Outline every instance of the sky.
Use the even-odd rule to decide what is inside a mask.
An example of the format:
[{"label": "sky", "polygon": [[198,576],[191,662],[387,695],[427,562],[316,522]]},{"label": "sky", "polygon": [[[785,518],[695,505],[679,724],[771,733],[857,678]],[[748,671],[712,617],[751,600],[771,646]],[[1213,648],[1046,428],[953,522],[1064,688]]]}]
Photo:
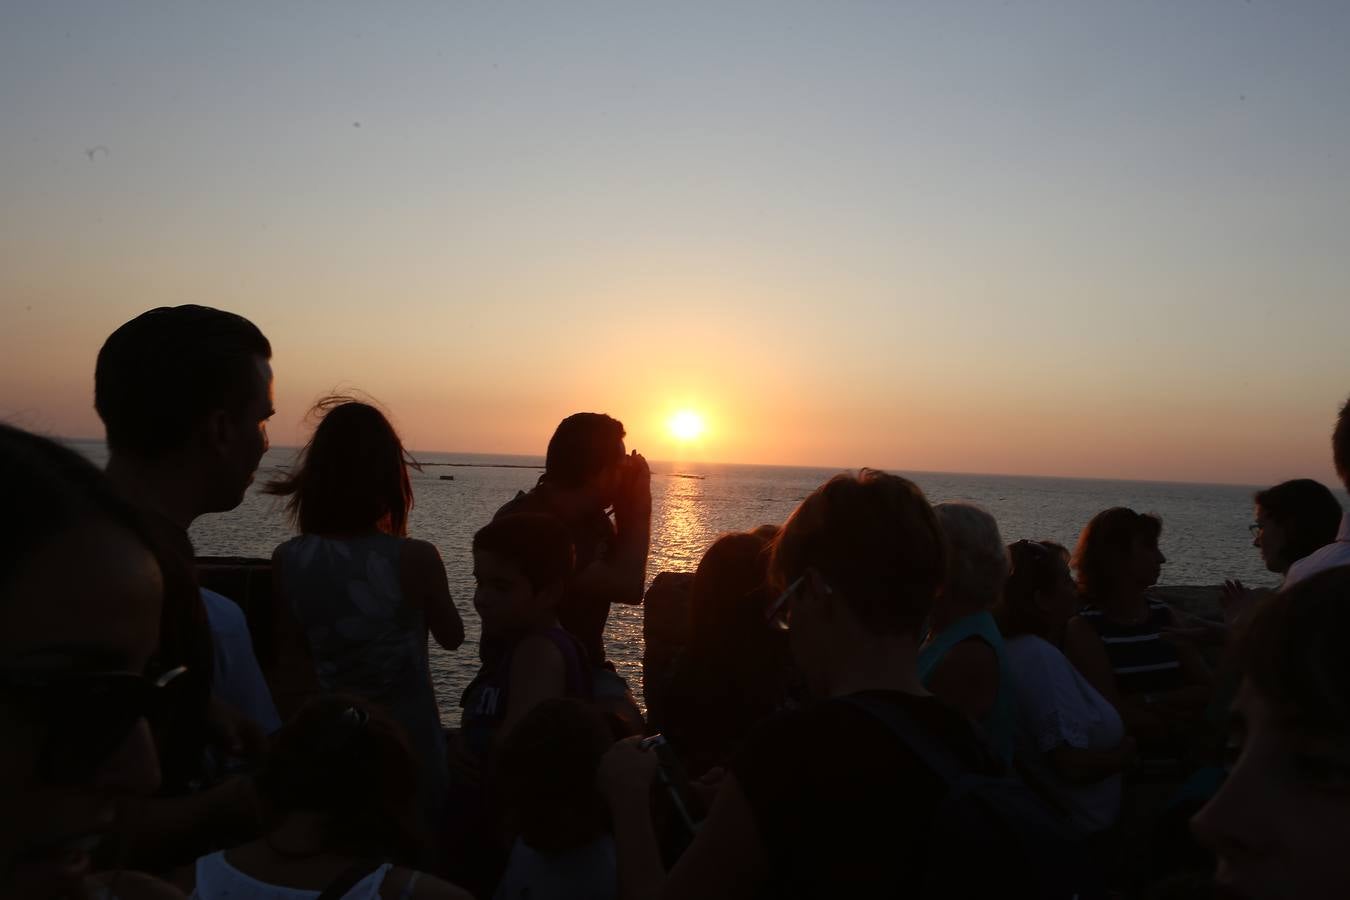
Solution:
[{"label": "sky", "polygon": [[[626,422],[630,446],[659,459],[1266,484],[1303,475],[1330,482],[1329,428],[1350,383],[1350,4],[1339,2],[663,3],[49,3],[0,5],[0,418],[65,437],[101,434],[91,403],[93,360],[105,335],[146,308],[192,302],[227,308],[253,319],[273,342],[277,406],[273,443],[303,442],[309,405],[331,389],[359,389],[386,405],[411,448],[541,454],[554,425],[573,410],[606,411]],[[707,428],[696,440],[676,440],[666,423],[680,409],[700,413]]]}]

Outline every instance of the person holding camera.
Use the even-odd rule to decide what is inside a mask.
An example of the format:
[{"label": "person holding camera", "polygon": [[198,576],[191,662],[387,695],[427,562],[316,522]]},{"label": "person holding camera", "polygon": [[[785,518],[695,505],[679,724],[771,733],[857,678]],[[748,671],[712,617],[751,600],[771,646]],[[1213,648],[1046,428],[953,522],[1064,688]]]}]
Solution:
[{"label": "person holding camera", "polygon": [[576,413],[562,420],[548,443],[544,473],[531,491],[519,493],[496,513],[495,519],[519,513],[550,514],[562,522],[572,540],[575,553],[575,569],[557,609],[559,623],[581,642],[595,671],[596,698],[618,731],[640,728],[640,716],[625,682],[617,675],[605,652],[604,631],[612,604],[640,605],[643,599],[650,538],[652,504],[648,463],[642,455],[625,451],[623,423],[607,415],[598,413]]}]

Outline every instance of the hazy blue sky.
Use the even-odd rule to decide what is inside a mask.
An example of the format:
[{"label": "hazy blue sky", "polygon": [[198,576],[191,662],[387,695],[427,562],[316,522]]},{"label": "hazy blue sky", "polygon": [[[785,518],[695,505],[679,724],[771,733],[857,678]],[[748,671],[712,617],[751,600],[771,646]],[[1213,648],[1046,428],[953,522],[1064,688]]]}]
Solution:
[{"label": "hazy blue sky", "polygon": [[[93,358],[104,335],[149,306],[197,301],[245,313],[273,339],[279,412],[273,440],[296,441],[307,405],[333,385],[359,386],[386,403],[414,447],[538,453],[557,419],[574,409],[606,409],[628,422],[632,444],[661,457],[684,453],[734,461],[1263,482],[1306,474],[1330,479],[1327,433],[1350,374],[1350,2],[537,4],[7,3],[0,23],[0,415],[61,434],[99,434],[90,405]],[[681,448],[662,425],[680,407],[702,411],[710,428],[700,443]]]}]

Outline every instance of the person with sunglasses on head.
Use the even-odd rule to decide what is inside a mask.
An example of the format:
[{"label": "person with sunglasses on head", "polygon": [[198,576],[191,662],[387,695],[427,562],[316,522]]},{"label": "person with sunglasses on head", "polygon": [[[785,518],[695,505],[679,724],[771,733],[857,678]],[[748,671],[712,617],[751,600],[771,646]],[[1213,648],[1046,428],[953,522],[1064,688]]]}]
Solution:
[{"label": "person with sunglasses on head", "polygon": [[193,869],[193,900],[468,900],[468,893],[414,867],[427,841],[418,810],[419,762],[410,749],[400,727],[368,702],[353,696],[329,694],[306,703],[277,735],[264,768],[256,776],[264,826],[260,838],[198,858]]},{"label": "person with sunglasses on head", "polygon": [[171,709],[168,697],[185,675],[180,667],[161,671],[154,666],[162,607],[169,602],[161,565],[163,552],[144,516],[119,496],[107,478],[79,454],[46,439],[0,424],[0,505],[7,513],[0,522],[0,769],[0,896],[28,900],[106,893],[108,883],[117,897],[174,896],[168,887],[131,873],[108,875],[102,891],[92,878],[95,849],[112,835],[122,800],[155,792],[162,780],[150,723]]},{"label": "person with sunglasses on head", "polygon": [[1078,609],[1077,589],[1068,565],[1069,552],[1057,543],[1022,540],[1009,546],[1010,574],[993,613],[1004,639],[1015,688],[1020,760],[1050,786],[1079,829],[1088,834],[1102,834],[1114,824],[1120,813],[1122,782],[1121,773],[1135,763],[1135,742],[1125,734],[1124,724],[1114,707],[1078,672],[1060,650],[1066,624]]},{"label": "person with sunglasses on head", "polygon": [[920,631],[946,574],[946,546],[932,507],[912,481],[866,469],[858,475],[839,475],[812,493],[790,517],[775,542],[770,570],[784,590],[767,615],[788,625],[792,653],[818,703],[760,724],[733,762],[694,841],[666,874],[651,820],[650,786],[658,758],[633,738],[620,742],[606,755],[599,778],[615,819],[621,897],[683,898],[871,896],[1013,896],[1024,884],[1018,843],[1009,831],[997,836],[938,827],[939,811],[947,811],[951,768],[975,780],[1000,777],[1004,767],[990,756],[967,718],[924,690],[916,669]]}]

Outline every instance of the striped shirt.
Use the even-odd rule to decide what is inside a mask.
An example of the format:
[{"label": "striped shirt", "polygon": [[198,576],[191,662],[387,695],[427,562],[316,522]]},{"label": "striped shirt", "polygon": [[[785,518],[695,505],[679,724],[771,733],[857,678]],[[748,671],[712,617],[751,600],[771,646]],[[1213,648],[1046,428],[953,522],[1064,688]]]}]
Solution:
[{"label": "striped shirt", "polygon": [[1144,622],[1128,626],[1108,619],[1098,608],[1086,607],[1079,614],[1093,626],[1103,642],[1121,694],[1140,694],[1166,691],[1182,687],[1185,683],[1176,646],[1161,636],[1161,630],[1172,623],[1170,607],[1165,603],[1149,600],[1149,616]]}]

